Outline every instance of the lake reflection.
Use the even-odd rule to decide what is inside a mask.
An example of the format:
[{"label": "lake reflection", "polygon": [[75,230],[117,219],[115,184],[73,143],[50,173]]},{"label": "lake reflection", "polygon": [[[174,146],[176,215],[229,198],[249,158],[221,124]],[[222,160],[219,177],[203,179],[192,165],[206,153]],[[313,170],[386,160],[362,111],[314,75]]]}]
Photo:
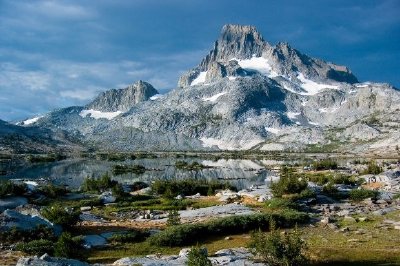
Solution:
[{"label": "lake reflection", "polygon": [[[265,184],[266,179],[274,173],[266,170],[262,161],[250,160],[233,160],[235,159],[213,161],[198,159],[184,159],[189,163],[196,161],[204,165],[213,167],[195,171],[180,170],[175,168],[175,162],[183,159],[169,158],[158,158],[154,159],[137,159],[133,161],[117,162],[113,162],[100,160],[78,159],[71,159],[50,163],[35,164],[17,170],[15,173],[5,176],[5,178],[17,178],[30,179],[47,178],[58,184],[67,185],[72,188],[78,188],[85,177],[89,176],[98,177],[108,172],[114,179],[124,183],[132,183],[136,181],[143,181],[148,182],[155,179],[164,178],[184,178],[188,177],[212,179],[220,179],[227,180],[241,189],[255,185],[260,185]],[[112,175],[112,167],[114,164],[136,164],[143,165],[148,170],[143,174],[137,174],[131,173],[120,175]]]}]

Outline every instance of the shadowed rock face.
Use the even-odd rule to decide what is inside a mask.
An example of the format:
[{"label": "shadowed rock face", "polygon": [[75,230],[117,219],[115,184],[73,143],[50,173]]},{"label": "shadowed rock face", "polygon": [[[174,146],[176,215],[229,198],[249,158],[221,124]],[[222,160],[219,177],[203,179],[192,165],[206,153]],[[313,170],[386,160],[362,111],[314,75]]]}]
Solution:
[{"label": "shadowed rock face", "polygon": [[143,81],[139,81],[123,89],[114,89],[101,93],[97,98],[87,105],[87,108],[105,112],[113,112],[120,111],[125,112],[132,108],[136,104],[147,100],[154,95],[158,94],[158,91],[150,84]]}]

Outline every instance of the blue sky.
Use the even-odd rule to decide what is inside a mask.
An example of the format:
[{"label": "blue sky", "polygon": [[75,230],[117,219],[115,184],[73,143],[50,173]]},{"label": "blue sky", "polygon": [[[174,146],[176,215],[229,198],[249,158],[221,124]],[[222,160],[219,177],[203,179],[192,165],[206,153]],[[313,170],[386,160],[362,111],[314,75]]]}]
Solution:
[{"label": "blue sky", "polygon": [[111,88],[120,88],[139,79],[148,81],[163,93],[175,87],[179,75],[184,71],[198,64],[201,59],[212,47],[223,25],[229,23],[254,25],[271,44],[281,41],[287,41],[295,48],[309,55],[348,66],[361,81],[387,82],[400,88],[400,0],[355,0],[315,1],[217,0],[114,0],[24,1],[0,0],[0,118],[7,121],[22,119],[70,105],[82,105],[88,102],[99,92]]}]

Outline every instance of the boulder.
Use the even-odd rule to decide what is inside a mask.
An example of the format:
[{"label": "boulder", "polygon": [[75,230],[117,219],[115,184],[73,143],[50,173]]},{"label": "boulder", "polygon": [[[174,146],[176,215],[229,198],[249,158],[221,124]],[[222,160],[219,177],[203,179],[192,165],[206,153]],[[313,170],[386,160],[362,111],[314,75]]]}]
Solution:
[{"label": "boulder", "polygon": [[32,230],[36,228],[40,225],[43,225],[52,228],[56,234],[61,233],[61,227],[54,225],[46,219],[39,216],[35,216],[27,215],[21,213],[14,210],[5,210],[0,216],[0,230],[11,230],[11,228],[16,228],[19,230]]},{"label": "boulder", "polygon": [[112,195],[112,192],[110,191],[105,191],[107,192],[103,192],[99,197],[99,198],[104,204],[113,203],[116,201],[116,197]]},{"label": "boulder", "polygon": [[84,242],[83,246],[88,249],[92,248],[93,247],[101,247],[106,245],[107,243],[107,239],[99,235],[87,235],[83,237],[83,242]]}]

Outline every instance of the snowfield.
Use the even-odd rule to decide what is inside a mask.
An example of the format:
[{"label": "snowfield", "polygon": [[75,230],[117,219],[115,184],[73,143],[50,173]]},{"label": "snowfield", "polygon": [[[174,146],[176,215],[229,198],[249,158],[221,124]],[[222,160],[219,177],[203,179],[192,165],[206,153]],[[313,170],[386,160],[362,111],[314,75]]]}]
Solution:
[{"label": "snowfield", "polygon": [[83,110],[78,114],[83,118],[88,117],[88,116],[95,119],[100,119],[102,118],[110,120],[116,117],[122,113],[121,111],[111,112],[104,112],[91,109],[87,110]]},{"label": "snowfield", "polygon": [[223,93],[219,93],[210,97],[203,98],[202,100],[204,101],[208,101],[213,102],[217,101],[218,98],[226,94],[226,92],[221,92]]},{"label": "snowfield", "polygon": [[197,76],[197,78],[192,81],[190,85],[191,86],[197,85],[205,82],[207,73],[207,71],[203,72],[199,72],[201,73]]}]

